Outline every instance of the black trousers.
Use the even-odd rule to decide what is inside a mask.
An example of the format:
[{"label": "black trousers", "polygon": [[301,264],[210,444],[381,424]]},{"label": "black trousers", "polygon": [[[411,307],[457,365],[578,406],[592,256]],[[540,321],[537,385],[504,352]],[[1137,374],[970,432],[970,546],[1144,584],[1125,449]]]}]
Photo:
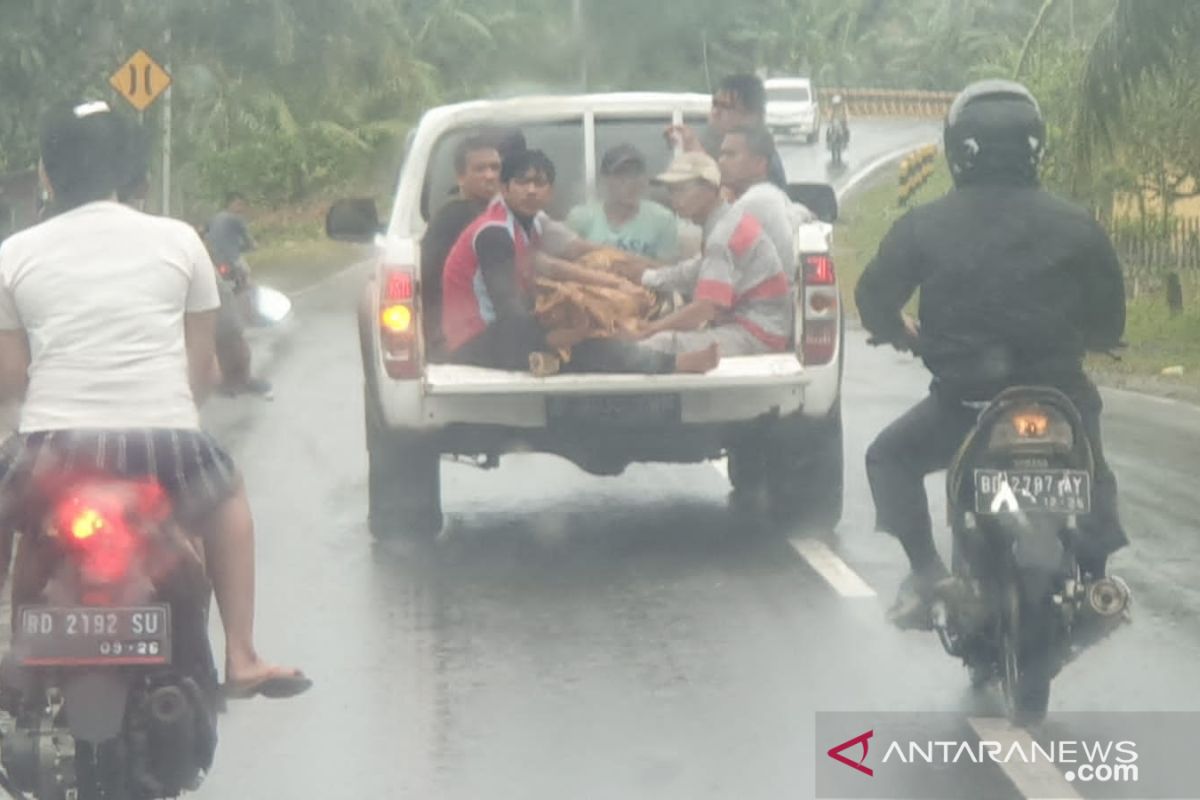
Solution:
[{"label": "black trousers", "polygon": [[675,356],[640,346],[636,343],[613,339],[590,339],[579,343],[572,349],[571,360],[564,367],[564,371],[580,373],[612,373],[667,374],[675,371]]},{"label": "black trousers", "polygon": [[[544,332],[532,317],[498,319],[481,334],[451,354],[451,360],[455,363],[513,371],[525,371],[529,369],[529,357],[531,353],[548,349]],[[583,373],[618,373],[659,374],[672,373],[675,368],[675,356],[641,347],[635,343],[612,339],[590,339],[573,346],[570,361],[562,367],[564,372]]]},{"label": "black trousers", "polygon": [[545,334],[533,317],[514,317],[497,319],[484,331],[449,355],[449,360],[455,363],[512,371],[527,371],[529,367],[529,354],[545,349]]},{"label": "black trousers", "polygon": [[[920,570],[937,558],[924,480],[927,475],[947,469],[978,417],[978,412],[935,390],[930,395],[885,429],[867,449],[866,467],[876,509],[876,528],[898,537],[913,567]],[[1104,457],[1101,440],[1099,393],[1089,384],[1068,394],[1079,408],[1093,451],[1095,467],[1092,513],[1079,518],[1086,550],[1080,557],[1086,561],[1102,558],[1126,545],[1128,540],[1119,520],[1116,480]]]}]

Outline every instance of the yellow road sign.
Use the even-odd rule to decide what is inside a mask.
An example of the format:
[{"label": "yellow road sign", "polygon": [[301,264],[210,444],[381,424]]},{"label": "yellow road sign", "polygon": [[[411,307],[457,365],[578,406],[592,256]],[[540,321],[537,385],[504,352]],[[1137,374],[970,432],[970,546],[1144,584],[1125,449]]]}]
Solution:
[{"label": "yellow road sign", "polygon": [[143,111],[153,103],[171,84],[171,76],[143,50],[139,50],[110,77],[110,83],[137,111]]}]

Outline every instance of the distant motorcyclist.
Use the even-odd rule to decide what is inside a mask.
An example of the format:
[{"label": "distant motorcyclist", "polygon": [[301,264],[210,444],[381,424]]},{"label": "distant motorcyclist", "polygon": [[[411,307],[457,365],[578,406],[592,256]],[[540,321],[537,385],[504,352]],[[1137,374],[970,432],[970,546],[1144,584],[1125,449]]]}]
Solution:
[{"label": "distant motorcyclist", "polygon": [[274,395],[270,381],[251,375],[251,351],[244,335],[244,324],[238,298],[250,285],[250,271],[244,257],[244,252],[255,249],[256,244],[244,220],[246,200],[240,193],[232,192],[227,195],[225,208],[211,219],[205,229],[205,241],[219,273],[218,287],[220,291],[221,307],[218,311],[216,333],[217,354],[222,374],[221,392],[227,395],[246,393],[256,394],[269,399]]},{"label": "distant motorcyclist", "polygon": [[[1085,533],[1080,568],[1093,577],[1103,576],[1107,555],[1128,543],[1117,513],[1116,482],[1101,450],[1101,396],[1082,368],[1085,352],[1115,349],[1125,328],[1125,299],[1121,267],[1111,241],[1089,212],[1040,189],[1038,172],[1047,132],[1038,103],[1025,87],[1008,81],[985,81],[968,86],[955,100],[946,119],[943,143],[956,187],[941,199],[910,211],[893,225],[855,289],[863,326],[878,340],[917,351],[934,376],[930,395],[881,433],[867,451],[867,470],[877,510],[877,527],[900,539],[912,567],[888,616],[900,627],[927,627],[932,587],[948,573],[935,548],[924,483],[926,475],[946,468],[975,421],[976,413],[961,401],[987,401],[1008,386],[1033,384],[1058,388],[1069,396],[1082,414],[1095,454],[1095,495],[1092,512],[1080,521]],[[901,310],[918,289],[920,293],[919,323],[903,316]]]},{"label": "distant motorcyclist", "polygon": [[840,135],[843,148],[848,144],[850,136],[847,107],[842,96],[838,94],[833,96],[831,100],[830,123],[827,133],[827,138],[832,138],[835,134]]}]

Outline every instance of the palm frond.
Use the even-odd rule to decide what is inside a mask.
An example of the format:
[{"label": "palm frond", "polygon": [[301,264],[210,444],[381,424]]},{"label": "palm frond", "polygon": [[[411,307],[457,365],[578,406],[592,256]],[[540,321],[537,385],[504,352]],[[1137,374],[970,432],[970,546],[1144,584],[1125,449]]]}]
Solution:
[{"label": "palm frond", "polygon": [[1110,143],[1112,129],[1127,100],[1149,76],[1170,73],[1182,53],[1200,39],[1200,4],[1191,0],[1156,0],[1152,3],[1133,0],[1117,0],[1113,12],[1090,49],[1081,84],[1081,99],[1078,119],[1080,144],[1085,154],[1097,143]]}]

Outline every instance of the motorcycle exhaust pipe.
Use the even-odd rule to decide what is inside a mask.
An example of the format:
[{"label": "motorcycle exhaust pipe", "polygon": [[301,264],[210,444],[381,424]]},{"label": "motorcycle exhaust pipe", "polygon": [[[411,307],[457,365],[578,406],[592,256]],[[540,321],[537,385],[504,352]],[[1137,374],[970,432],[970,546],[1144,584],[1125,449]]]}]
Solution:
[{"label": "motorcycle exhaust pipe", "polygon": [[1132,593],[1127,584],[1119,577],[1109,576],[1088,583],[1083,588],[1083,595],[1078,618],[1072,629],[1072,651],[1068,660],[1073,660],[1084,650],[1100,642],[1130,620],[1129,611],[1132,604]]},{"label": "motorcycle exhaust pipe", "polygon": [[1115,618],[1125,613],[1131,604],[1132,594],[1126,583],[1118,577],[1111,576],[1101,578],[1089,584],[1086,589],[1086,608],[1093,614],[1105,619]]}]

